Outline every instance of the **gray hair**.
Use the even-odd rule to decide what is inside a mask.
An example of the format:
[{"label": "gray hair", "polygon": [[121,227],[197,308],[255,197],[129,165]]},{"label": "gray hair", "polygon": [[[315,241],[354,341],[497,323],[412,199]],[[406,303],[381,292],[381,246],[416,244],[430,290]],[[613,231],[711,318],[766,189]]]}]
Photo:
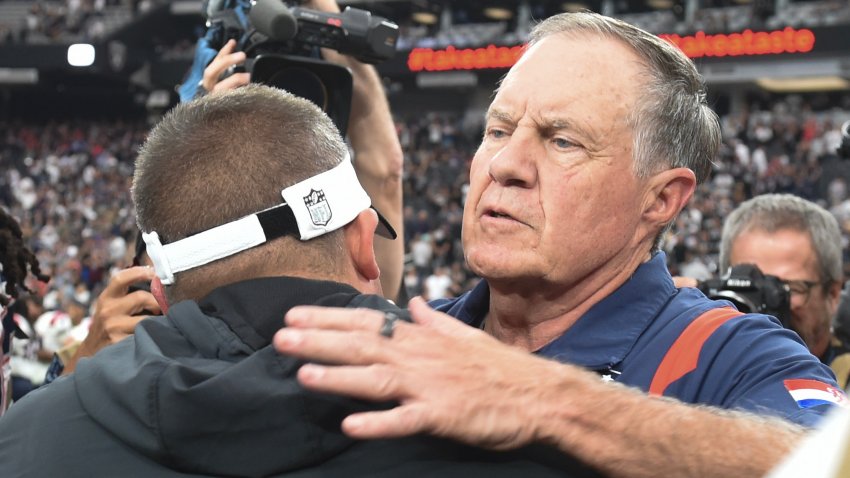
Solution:
[{"label": "gray hair", "polygon": [[618,40],[631,48],[644,63],[648,79],[644,95],[628,120],[634,131],[634,168],[637,176],[645,178],[664,169],[682,167],[691,169],[700,183],[707,179],[721,140],[720,128],[717,116],[707,104],[704,83],[692,61],[673,45],[652,34],[619,20],[590,12],[556,14],[536,25],[530,34],[530,45],[554,34],[590,33],[604,38]]},{"label": "gray hair", "polygon": [[[633,157],[633,168],[637,177],[646,178],[662,170],[682,167],[692,169],[699,184],[707,180],[721,141],[721,132],[717,116],[707,103],[704,83],[692,61],[677,48],[661,38],[620,20],[589,12],[557,14],[536,25],[530,34],[530,46],[553,34],[593,34],[603,38],[621,41],[635,52],[645,66],[647,79],[643,95],[627,120],[634,132]],[[658,250],[664,235],[672,226],[672,220],[656,236],[652,249]]]},{"label": "gray hair", "polygon": [[838,223],[834,216],[822,207],[814,203],[789,194],[765,194],[753,198],[744,202],[729,215],[724,224],[720,246],[720,271],[725,274],[730,266],[730,255],[732,244],[743,233],[756,230],[772,233],[787,229],[804,232],[809,235],[818,260],[820,279],[825,282],[841,282],[843,277],[841,234]]}]

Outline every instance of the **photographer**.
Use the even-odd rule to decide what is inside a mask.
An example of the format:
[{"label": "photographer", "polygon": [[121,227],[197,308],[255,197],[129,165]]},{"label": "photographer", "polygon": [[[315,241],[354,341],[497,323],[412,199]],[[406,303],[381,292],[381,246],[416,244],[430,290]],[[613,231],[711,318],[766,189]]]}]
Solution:
[{"label": "photographer", "polygon": [[[827,210],[809,201],[787,194],[764,194],[744,202],[730,214],[724,224],[720,246],[720,274],[724,274],[732,267],[742,264],[754,264],[765,274],[776,276],[788,284],[790,291],[790,318],[788,327],[797,332],[813,354],[825,364],[831,365],[839,356],[850,353],[850,348],[833,335],[832,322],[838,309],[843,282],[843,273],[840,229],[836,220]],[[839,386],[846,388],[848,380],[847,370],[835,370]]]},{"label": "photographer", "polygon": [[70,359],[63,363],[57,354],[54,358],[47,375],[46,382],[52,382],[57,376],[72,373],[80,359],[92,356],[104,347],[116,343],[130,335],[138,322],[151,315],[160,315],[162,311],[151,293],[149,284],[155,275],[150,259],[147,254],[139,231],[136,240],[132,266],[118,272],[111,277],[106,287],[97,298],[91,320],[91,324],[87,335]]}]

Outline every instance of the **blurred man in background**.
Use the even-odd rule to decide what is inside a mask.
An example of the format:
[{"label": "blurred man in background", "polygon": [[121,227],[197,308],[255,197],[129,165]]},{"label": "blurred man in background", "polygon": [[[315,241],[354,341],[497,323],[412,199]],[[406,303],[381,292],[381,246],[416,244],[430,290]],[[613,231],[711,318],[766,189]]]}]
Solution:
[{"label": "blurred man in background", "polygon": [[833,335],[833,320],[837,313],[844,281],[841,233],[836,218],[817,204],[789,194],[765,194],[753,198],[743,203],[730,214],[724,224],[720,247],[720,273],[725,275],[729,269],[740,264],[754,264],[765,274],[774,275],[788,284],[790,291],[790,328],[798,333],[813,354],[826,364],[832,366],[840,387],[845,389],[850,371],[850,348]]}]

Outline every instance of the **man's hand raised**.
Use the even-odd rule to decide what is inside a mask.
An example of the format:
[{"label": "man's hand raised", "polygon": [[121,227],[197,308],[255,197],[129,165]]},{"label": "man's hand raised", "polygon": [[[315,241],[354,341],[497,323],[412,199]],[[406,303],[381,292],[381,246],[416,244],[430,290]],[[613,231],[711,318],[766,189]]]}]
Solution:
[{"label": "man's hand raised", "polygon": [[391,410],[353,414],[343,421],[342,428],[349,435],[358,438],[384,438],[426,433],[456,439],[473,445],[496,449],[515,448],[539,439],[538,418],[543,411],[543,395],[566,371],[585,372],[545,360],[499,342],[482,331],[472,328],[449,316],[432,310],[419,298],[411,301],[410,308],[414,323],[398,322],[390,339],[378,333],[385,319],[381,312],[367,309],[335,309],[316,307],[293,308],[286,316],[287,327],[277,333],[273,343],[280,353],[338,366],[306,365],[299,370],[298,379],[306,388],[376,401],[397,400],[401,404]]}]

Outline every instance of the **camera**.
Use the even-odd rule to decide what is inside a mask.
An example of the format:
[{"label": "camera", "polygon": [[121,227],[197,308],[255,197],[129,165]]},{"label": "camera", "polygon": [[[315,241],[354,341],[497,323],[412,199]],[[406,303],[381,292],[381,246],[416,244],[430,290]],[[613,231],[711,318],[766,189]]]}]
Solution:
[{"label": "camera", "polygon": [[760,313],[776,317],[785,328],[790,328],[790,289],[787,284],[776,276],[763,274],[759,268],[752,264],[741,264],[732,267],[723,277],[699,282],[697,288],[711,299],[722,299],[733,303],[738,310],[745,313]]},{"label": "camera", "polygon": [[[332,49],[351,56],[365,63],[378,63],[394,57],[399,31],[395,23],[364,10],[348,7],[341,13],[331,13],[302,8],[300,4],[278,0],[210,0],[205,5],[207,20],[206,47],[217,51],[230,39],[236,39],[237,50],[245,52],[247,59],[241,70],[250,73],[252,82],[274,86],[310,100],[321,108],[334,122],[342,134],[346,134],[352,94],[352,76],[347,68],[321,60],[319,53],[319,47]],[[203,70],[207,63],[192,68]],[[238,71],[231,69],[228,74]]]}]

